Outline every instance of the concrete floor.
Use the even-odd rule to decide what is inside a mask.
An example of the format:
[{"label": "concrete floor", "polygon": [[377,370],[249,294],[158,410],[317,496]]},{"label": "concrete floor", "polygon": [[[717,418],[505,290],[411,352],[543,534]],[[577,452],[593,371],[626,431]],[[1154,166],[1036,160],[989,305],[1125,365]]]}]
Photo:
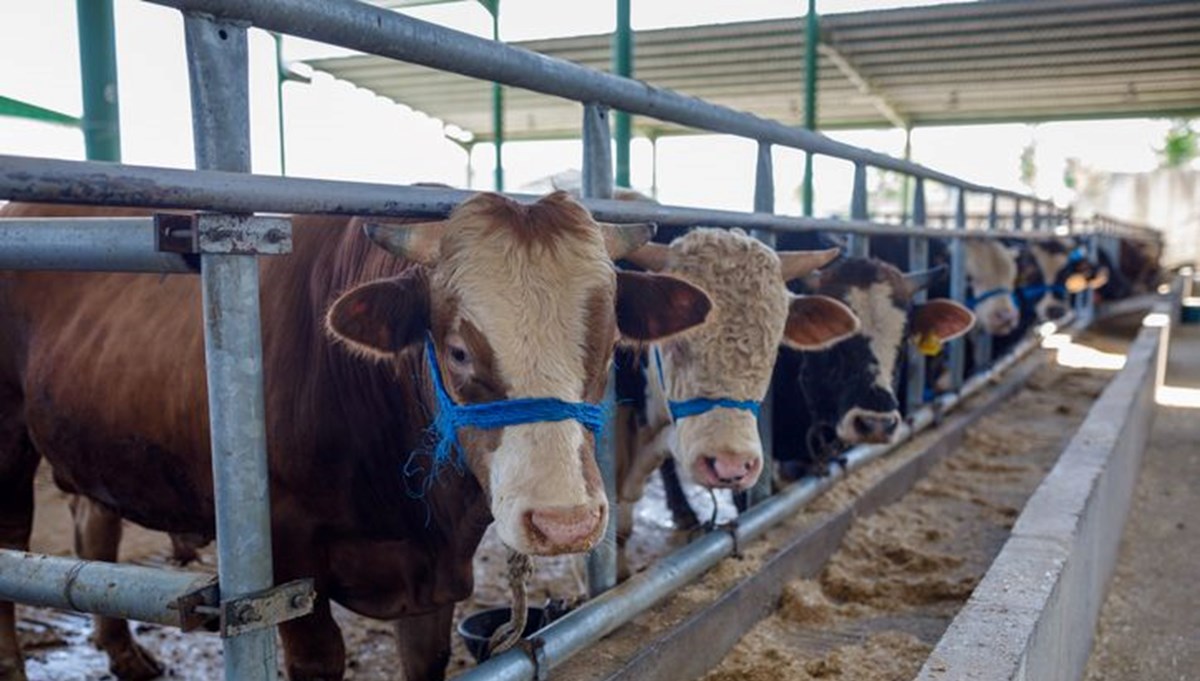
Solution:
[{"label": "concrete floor", "polygon": [[[1200,519],[1200,402],[1191,407],[1158,406],[1129,521],[1124,531],[1119,562],[1102,611],[1095,644],[1085,678],[1089,681],[1200,681]],[[1176,396],[1200,398],[1200,325],[1176,327],[1172,336],[1165,383]]]}]

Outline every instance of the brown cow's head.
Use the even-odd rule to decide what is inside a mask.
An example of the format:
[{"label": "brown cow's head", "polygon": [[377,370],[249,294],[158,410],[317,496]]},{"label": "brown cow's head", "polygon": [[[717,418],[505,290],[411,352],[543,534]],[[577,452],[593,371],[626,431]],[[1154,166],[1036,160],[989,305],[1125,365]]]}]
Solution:
[{"label": "brown cow's head", "polygon": [[[669,276],[616,272],[611,261],[644,244],[653,231],[646,225],[601,225],[565,193],[557,192],[527,206],[495,194],[479,194],[459,206],[445,222],[421,225],[377,225],[369,232],[374,241],[396,255],[424,264],[400,277],[364,284],[343,294],[331,307],[327,319],[330,332],[363,355],[384,359],[432,339],[445,387],[456,404],[472,404],[520,398],[555,398],[567,402],[601,402],[617,338],[649,343],[703,323],[712,304],[705,292]],[[589,431],[575,420],[523,424],[488,430],[461,428],[457,436],[468,465],[487,493],[501,539],[512,549],[531,554],[554,554],[586,551],[599,539],[609,510],[594,458],[595,442]]]},{"label": "brown cow's head", "polygon": [[[659,343],[663,384],[653,363],[648,377],[654,413],[669,413],[664,398],[677,403],[699,398],[762,402],[768,389],[779,344],[810,350],[825,348],[856,332],[859,324],[853,313],[839,301],[823,296],[794,296],[786,289],[786,281],[804,276],[835,258],[838,250],[778,253],[740,230],[694,229],[669,245],[648,244],[629,256],[629,260],[648,269],[665,272],[697,284],[713,296],[715,304],[711,322],[684,337],[673,338]],[[754,484],[763,468],[762,446],[754,413],[743,408],[721,407],[675,420],[673,455],[696,482],[707,487],[743,490]]]}]

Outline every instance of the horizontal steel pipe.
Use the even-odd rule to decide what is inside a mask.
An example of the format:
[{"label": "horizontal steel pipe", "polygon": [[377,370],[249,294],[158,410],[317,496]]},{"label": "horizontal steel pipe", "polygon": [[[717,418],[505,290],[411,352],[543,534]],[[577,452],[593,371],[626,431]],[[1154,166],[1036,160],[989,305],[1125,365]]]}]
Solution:
[{"label": "horizontal steel pipe", "polygon": [[148,0],[156,4],[248,22],[257,27],[455,73],[577,101],[604,104],[615,109],[712,132],[736,135],[892,170],[972,191],[1017,197],[1021,194],[976,184],[906,161],[833,140],[819,133],[799,129],[638,81],[597,71],[575,63],[477,37],[354,0]]},{"label": "horizontal steel pipe", "polygon": [[645,570],[538,632],[539,645],[534,647],[541,669],[536,668],[533,659],[521,648],[510,650],[456,677],[456,681],[531,681],[542,678],[554,668],[694,580],[733,552],[736,543],[743,546],[779,523],[792,517],[808,502],[831,487],[841,478],[892,451],[938,421],[939,416],[986,386],[1040,344],[1041,339],[1035,336],[1025,340],[992,367],[967,381],[960,392],[940,396],[914,413],[909,422],[900,426],[895,442],[887,445],[857,446],[847,452],[846,472],[821,478],[804,478],[739,516],[736,528],[729,532],[715,531],[706,534],[655,562]]},{"label": "horizontal steel pipe", "polygon": [[216,578],[210,575],[94,561],[86,561],[0,549],[0,599],[31,605],[83,612],[179,627],[183,627],[185,614],[178,604],[179,599],[216,583]]},{"label": "horizontal steel pipe", "polygon": [[0,219],[0,270],[65,270],[122,272],[195,273],[195,268],[183,255],[156,251],[154,218],[34,218]]},{"label": "horizontal steel pipe", "polygon": [[[234,212],[316,213],[394,216],[440,217],[477,192],[459,189],[390,185],[256,175],[215,171],[201,171],[0,155],[0,197],[11,200],[172,208]],[[582,201],[599,220],[619,222],[655,222],[663,225],[733,227],[781,232],[819,230],[879,235],[912,236],[954,236],[949,229],[926,229],[856,220],[824,219],[683,207],[605,199],[586,199]],[[1055,238],[1052,233],[970,231],[967,236],[1043,239]],[[536,200],[536,195],[509,193],[510,197],[524,201]]]}]

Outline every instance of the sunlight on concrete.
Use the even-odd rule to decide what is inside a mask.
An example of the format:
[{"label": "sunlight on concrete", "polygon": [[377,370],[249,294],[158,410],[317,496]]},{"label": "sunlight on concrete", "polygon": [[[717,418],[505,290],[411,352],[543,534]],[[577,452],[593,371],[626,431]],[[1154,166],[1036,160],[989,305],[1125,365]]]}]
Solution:
[{"label": "sunlight on concrete", "polygon": [[1042,342],[1043,348],[1056,350],[1056,360],[1057,364],[1064,367],[1116,371],[1124,367],[1126,359],[1124,354],[1106,352],[1074,341],[1069,335],[1056,333],[1048,336]]}]

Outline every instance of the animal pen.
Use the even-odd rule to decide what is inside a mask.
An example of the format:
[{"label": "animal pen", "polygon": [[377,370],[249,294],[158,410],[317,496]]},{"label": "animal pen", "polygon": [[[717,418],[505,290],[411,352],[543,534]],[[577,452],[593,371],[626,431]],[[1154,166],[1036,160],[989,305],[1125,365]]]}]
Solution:
[{"label": "animal pen", "polygon": [[[191,628],[217,623],[224,641],[226,680],[265,681],[276,677],[275,625],[310,612],[314,595],[311,583],[273,584],[259,313],[258,257],[288,257],[290,222],[256,213],[325,213],[370,216],[443,216],[472,193],[462,190],[258,176],[250,175],[246,29],[256,27],[563,98],[581,104],[583,203],[600,220],[746,229],[771,246],[777,233],[818,230],[848,235],[848,252],[865,256],[872,236],[907,236],[911,270],[926,270],[929,237],[946,238],[951,242],[950,296],[963,303],[968,298],[962,236],[1036,240],[1080,236],[1093,263],[1105,248],[1115,261],[1118,237],[1149,238],[1142,230],[1107,219],[1080,219],[1044,199],[987,186],[694,98],[441,27],[351,0],[150,0],[180,10],[186,29],[196,161],[196,171],[0,156],[0,199],[199,211],[193,215],[166,213],[146,218],[11,220],[0,221],[0,269],[87,270],[197,274],[202,282],[219,559],[217,576],[0,551],[0,599]],[[736,526],[709,532],[617,586],[615,520],[612,514],[603,539],[587,558],[591,601],[539,632],[532,644],[506,652],[459,677],[465,679],[543,680],[561,663],[678,589],[833,485],[837,477],[803,480],[771,496],[770,475],[763,475]],[[742,137],[757,142],[753,206],[743,212],[614,201],[609,111],[620,111],[698,130]],[[952,390],[926,399],[924,357],[910,348],[907,365],[908,414],[894,445],[857,447],[848,454],[848,469],[858,468],[933,425],[967,397],[991,385],[1041,339],[1033,338],[994,362],[985,335],[980,335],[976,376],[964,376],[964,339],[949,345]],[[844,160],[855,167],[849,220],[775,215],[772,148],[785,147]],[[903,225],[874,221],[868,202],[868,168],[898,172],[914,182],[913,208]],[[956,210],[945,227],[927,225],[926,187],[938,184],[954,193]],[[596,452],[609,499],[616,499],[613,439]],[[1096,314],[1090,295],[1075,295],[1073,324],[1084,325]],[[973,227],[967,211],[969,196],[986,197],[991,208]],[[759,425],[768,454],[771,412],[764,407]]]}]

